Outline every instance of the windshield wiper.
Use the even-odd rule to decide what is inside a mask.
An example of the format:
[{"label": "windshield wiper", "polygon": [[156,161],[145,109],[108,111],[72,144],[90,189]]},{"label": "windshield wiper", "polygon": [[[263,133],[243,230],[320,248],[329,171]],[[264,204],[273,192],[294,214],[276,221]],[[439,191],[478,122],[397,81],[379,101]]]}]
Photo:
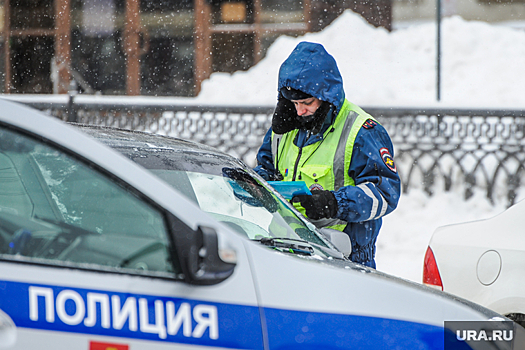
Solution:
[{"label": "windshield wiper", "polygon": [[[333,249],[323,245],[300,239],[286,238],[275,237],[273,239],[277,239],[289,241],[294,241],[308,244],[310,248],[314,247],[317,248],[333,258],[344,260],[348,260],[339,250]],[[272,238],[267,237],[266,239],[272,239]],[[259,241],[257,238],[255,241]]]},{"label": "windshield wiper", "polygon": [[[274,237],[276,238],[268,237],[264,237],[259,239],[253,239],[253,241],[256,241],[271,248],[274,248],[281,251],[310,256],[314,254],[314,250],[312,246],[306,241],[297,239]],[[289,241],[298,242],[302,243],[306,243],[306,245],[297,244],[288,242]]]}]

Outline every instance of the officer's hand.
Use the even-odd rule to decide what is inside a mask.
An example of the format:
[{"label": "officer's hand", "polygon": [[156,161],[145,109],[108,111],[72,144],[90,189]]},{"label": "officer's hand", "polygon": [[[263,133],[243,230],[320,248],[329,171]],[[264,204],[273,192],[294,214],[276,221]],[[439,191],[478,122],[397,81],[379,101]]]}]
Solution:
[{"label": "officer's hand", "polygon": [[299,121],[297,117],[296,109],[293,103],[289,100],[285,98],[279,93],[279,99],[273,115],[272,122],[272,131],[277,134],[283,134],[292,130],[297,129],[300,127]]},{"label": "officer's hand", "polygon": [[338,210],[338,206],[337,201],[334,194],[330,191],[324,190],[314,190],[311,195],[297,195],[292,198],[291,203],[299,203],[305,208],[307,217],[316,220],[323,218],[332,218],[336,216]]}]

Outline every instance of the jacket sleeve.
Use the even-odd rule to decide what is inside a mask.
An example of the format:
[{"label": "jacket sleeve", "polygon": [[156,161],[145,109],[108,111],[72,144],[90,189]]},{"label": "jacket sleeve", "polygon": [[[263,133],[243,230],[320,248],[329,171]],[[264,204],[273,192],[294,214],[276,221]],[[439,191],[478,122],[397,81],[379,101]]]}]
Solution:
[{"label": "jacket sleeve", "polygon": [[256,172],[267,181],[274,179],[275,168],[273,162],[273,158],[271,146],[271,142],[272,129],[270,128],[267,132],[263,139],[263,142],[256,156],[258,165],[253,169]]},{"label": "jacket sleeve", "polygon": [[400,197],[401,183],[393,158],[393,145],[385,129],[381,125],[373,123],[373,126],[367,125],[361,128],[354,143],[352,158],[348,172],[349,176],[354,179],[355,186],[345,186],[334,192],[338,203],[338,212],[337,217],[348,222],[361,222],[378,219],[394,210],[397,206]]}]

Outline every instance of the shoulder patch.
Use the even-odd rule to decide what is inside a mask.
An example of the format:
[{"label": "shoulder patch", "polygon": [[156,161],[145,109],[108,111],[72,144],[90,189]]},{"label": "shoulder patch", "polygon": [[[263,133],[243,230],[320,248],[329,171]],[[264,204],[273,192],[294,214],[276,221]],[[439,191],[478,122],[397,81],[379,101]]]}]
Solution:
[{"label": "shoulder patch", "polygon": [[383,161],[387,167],[387,168],[391,170],[392,172],[397,173],[397,169],[392,156],[387,148],[384,147],[380,149],[379,152]]},{"label": "shoulder patch", "polygon": [[375,127],[377,124],[378,123],[371,119],[367,119],[363,125],[363,128],[367,129],[371,129]]}]

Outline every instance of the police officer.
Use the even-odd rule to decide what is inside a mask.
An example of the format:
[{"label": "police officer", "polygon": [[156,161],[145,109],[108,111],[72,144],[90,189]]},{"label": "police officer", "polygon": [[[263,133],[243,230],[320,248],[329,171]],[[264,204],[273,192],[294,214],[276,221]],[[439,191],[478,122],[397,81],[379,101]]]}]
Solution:
[{"label": "police officer", "polygon": [[267,180],[304,181],[313,195],[296,195],[291,202],[318,227],[327,227],[343,231],[349,235],[352,242],[351,261],[375,268],[375,247],[383,216],[390,213],[396,208],[400,195],[400,180],[393,158],[393,145],[387,132],[375,119],[360,108],[346,99],[341,75],[334,59],[321,44],[300,42],[280,67],[278,85],[278,100],[272,120],[272,124],[257,155],[258,166],[254,170]]}]

